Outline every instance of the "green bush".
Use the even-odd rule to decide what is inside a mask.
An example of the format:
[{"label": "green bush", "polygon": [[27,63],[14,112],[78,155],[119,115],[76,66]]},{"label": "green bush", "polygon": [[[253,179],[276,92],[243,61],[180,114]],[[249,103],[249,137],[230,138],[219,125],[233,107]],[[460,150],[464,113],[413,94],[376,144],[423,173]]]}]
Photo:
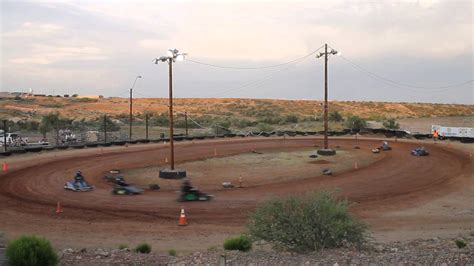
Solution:
[{"label": "green bush", "polygon": [[271,126],[267,124],[263,123],[259,123],[257,126],[257,130],[259,131],[263,131],[268,132],[273,131],[274,128]]},{"label": "green bush", "polygon": [[330,112],[328,116],[328,120],[330,121],[339,122],[343,121],[343,118],[341,114],[337,111],[332,111],[334,112]]},{"label": "green bush", "polygon": [[383,122],[383,126],[388,129],[399,129],[400,126],[399,125],[394,118],[390,118],[392,119],[388,119],[384,121]]},{"label": "green bush", "polygon": [[243,252],[249,251],[252,247],[252,242],[250,238],[248,236],[244,235],[228,238],[224,241],[224,249],[229,250],[234,250],[245,251]]},{"label": "green bush", "polygon": [[458,248],[461,249],[465,247],[467,246],[465,245],[467,245],[465,241],[457,239],[456,241],[455,239],[455,243]]},{"label": "green bush", "polygon": [[136,249],[135,247],[135,252],[140,253],[150,253],[151,251],[151,246],[149,244],[145,243],[140,243],[142,244],[137,245]]},{"label": "green bush", "polygon": [[363,223],[350,215],[348,211],[348,202],[336,200],[332,194],[327,192],[318,192],[316,193],[311,193],[301,196],[292,196],[285,198],[278,198],[267,201],[257,208],[254,213],[250,216],[250,221],[248,225],[250,235],[256,239],[261,239],[267,241],[272,244],[275,249],[303,252],[317,251],[326,248],[332,248],[344,246],[349,244],[357,246],[359,248],[368,241],[367,226]]},{"label": "green bush", "polygon": [[365,119],[361,118],[358,116],[349,116],[346,121],[346,126],[352,130],[354,130],[359,131],[359,130],[367,128],[367,122]]},{"label": "green bush", "polygon": [[6,255],[8,259],[8,263],[13,266],[43,266],[58,265],[58,257],[56,253],[53,249],[50,243],[47,239],[35,236],[28,236],[24,235],[12,241],[8,246],[6,250]]},{"label": "green bush", "polygon": [[171,256],[176,256],[177,254],[176,250],[172,249],[170,249],[169,251],[168,249],[168,254]]}]

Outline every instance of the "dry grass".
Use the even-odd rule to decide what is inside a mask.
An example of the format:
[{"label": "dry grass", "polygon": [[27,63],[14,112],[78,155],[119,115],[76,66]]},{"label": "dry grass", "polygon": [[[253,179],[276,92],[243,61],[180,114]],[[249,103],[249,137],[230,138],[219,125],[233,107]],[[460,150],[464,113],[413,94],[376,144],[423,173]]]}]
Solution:
[{"label": "dry grass", "polygon": [[[69,98],[45,97],[37,97],[19,100],[4,98],[0,100],[0,118],[18,118],[37,119],[43,114],[51,112],[59,112],[64,116],[77,119],[91,119],[106,114],[113,116],[128,116],[129,103],[127,98],[111,98],[84,100]],[[264,113],[284,115],[289,114],[295,114],[308,117],[322,114],[321,101],[299,100],[244,99],[231,98],[223,99],[211,99],[180,98],[174,100],[176,111],[182,112],[186,111],[195,116],[207,115],[218,116],[230,116],[238,118],[251,118],[260,116]],[[331,101],[330,106],[330,111],[339,111],[343,116],[354,115],[376,120],[392,117],[396,118],[458,116],[474,115],[474,105],[465,105],[418,103],[367,102],[341,101]],[[146,112],[157,113],[163,113],[167,111],[167,98],[136,98],[134,102],[134,114],[142,114]]]}]

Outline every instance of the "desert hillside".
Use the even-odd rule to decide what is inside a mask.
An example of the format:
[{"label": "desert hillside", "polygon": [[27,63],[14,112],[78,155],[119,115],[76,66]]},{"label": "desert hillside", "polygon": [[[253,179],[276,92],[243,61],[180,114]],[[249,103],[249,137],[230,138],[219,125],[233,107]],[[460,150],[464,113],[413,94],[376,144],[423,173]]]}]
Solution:
[{"label": "desert hillside", "polygon": [[[129,100],[125,98],[105,98],[95,99],[91,98],[37,97],[18,97],[14,98],[0,98],[0,118],[9,120],[24,119],[39,120],[42,115],[53,112],[59,112],[61,116],[67,117],[71,119],[94,119],[105,114],[115,117],[127,117],[129,110]],[[300,100],[247,99],[228,98],[222,99],[203,98],[195,99],[182,98],[173,100],[176,112],[182,112],[186,111],[190,114],[196,116],[208,115],[223,116],[230,116],[238,118],[253,118],[264,116],[294,114],[300,116],[316,116],[322,114],[322,101]],[[430,117],[463,116],[474,116],[474,105],[446,104],[416,103],[370,102],[340,101],[330,101],[330,112],[337,111],[344,116],[357,115],[363,118],[375,120],[382,118],[407,118]],[[163,98],[136,98],[133,103],[133,111],[136,115],[147,113],[158,114],[167,112],[168,99]]]}]

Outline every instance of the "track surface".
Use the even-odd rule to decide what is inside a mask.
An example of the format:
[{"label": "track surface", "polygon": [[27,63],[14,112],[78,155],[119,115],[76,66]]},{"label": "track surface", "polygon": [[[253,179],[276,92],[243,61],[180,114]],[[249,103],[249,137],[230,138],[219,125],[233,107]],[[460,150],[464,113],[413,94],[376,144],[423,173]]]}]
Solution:
[{"label": "track surface", "polygon": [[[352,209],[357,214],[363,217],[373,217],[385,211],[406,208],[454,190],[457,178],[471,174],[474,170],[472,162],[468,153],[439,145],[423,144],[431,152],[429,157],[415,157],[410,155],[410,150],[417,146],[414,142],[390,142],[394,150],[381,153],[382,159],[364,168],[330,176],[322,176],[316,172],[312,178],[232,190],[219,190],[209,191],[205,187],[201,189],[214,195],[215,199],[209,202],[176,203],[177,193],[168,191],[147,192],[143,195],[132,197],[115,196],[110,193],[111,187],[102,178],[110,169],[117,168],[125,169],[151,166],[163,161],[168,154],[168,146],[160,144],[138,146],[100,153],[98,149],[85,150],[80,155],[29,161],[15,166],[14,170],[0,176],[0,207],[11,215],[8,219],[9,224],[16,223],[19,229],[32,221],[22,220],[24,215],[34,216],[35,221],[47,227],[51,220],[58,200],[68,212],[61,214],[61,221],[67,225],[88,222],[127,223],[153,221],[154,223],[175,225],[179,208],[184,205],[193,222],[203,227],[210,227],[222,225],[240,227],[248,217],[248,212],[254,209],[259,202],[275,195],[298,194],[323,188],[339,188],[339,195],[355,203]],[[215,148],[219,150],[219,156],[233,155],[258,149],[263,151],[280,149],[312,147],[316,144],[321,144],[320,139],[310,138],[275,139],[274,138],[237,140],[189,142],[179,143],[176,148],[177,166],[181,162],[213,157]],[[79,168],[84,173],[88,181],[96,186],[96,191],[77,193],[65,191],[62,187]],[[380,145],[380,140],[331,139],[331,145],[338,145],[347,150],[357,145],[364,149],[370,149]],[[115,232],[111,228],[110,235]],[[15,213],[21,214],[16,218]]]}]

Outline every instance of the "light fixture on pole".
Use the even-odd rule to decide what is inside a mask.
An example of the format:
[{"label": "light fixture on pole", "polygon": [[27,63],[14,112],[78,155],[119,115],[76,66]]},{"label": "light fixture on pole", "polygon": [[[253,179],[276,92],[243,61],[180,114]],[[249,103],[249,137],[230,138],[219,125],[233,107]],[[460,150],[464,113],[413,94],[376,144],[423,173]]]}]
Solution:
[{"label": "light fixture on pole", "polygon": [[181,53],[176,49],[169,49],[166,56],[162,56],[153,60],[156,65],[160,62],[167,62],[169,67],[169,122],[170,156],[170,169],[161,169],[159,175],[161,178],[174,179],[178,179],[186,177],[186,170],[179,170],[175,169],[174,160],[174,139],[173,126],[174,128],[173,119],[173,105],[172,82],[172,64],[177,61],[183,61],[187,54]]},{"label": "light fixture on pole", "polygon": [[133,99],[132,92],[137,80],[138,79],[143,77],[140,75],[138,75],[135,79],[131,88],[130,89],[130,104],[129,125],[129,138],[131,141],[132,137],[132,122],[133,118],[132,113],[132,109]]},{"label": "light fixture on pole", "polygon": [[323,149],[320,149],[316,152],[321,155],[335,155],[336,151],[333,149],[329,149],[328,142],[328,74],[327,69],[328,55],[335,55],[338,53],[336,50],[332,49],[328,53],[328,46],[329,45],[325,44],[325,51],[320,53],[316,55],[316,59],[324,56],[325,60],[325,68],[324,97],[324,145]]}]

